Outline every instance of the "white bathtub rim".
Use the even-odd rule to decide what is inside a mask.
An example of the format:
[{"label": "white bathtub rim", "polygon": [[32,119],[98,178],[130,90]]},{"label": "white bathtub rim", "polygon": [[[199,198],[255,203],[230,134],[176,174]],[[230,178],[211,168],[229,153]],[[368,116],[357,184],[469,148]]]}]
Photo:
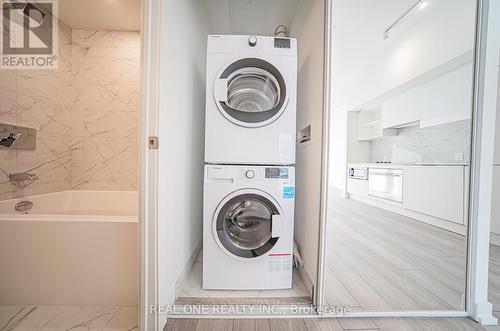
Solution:
[{"label": "white bathtub rim", "polygon": [[86,215],[64,214],[0,214],[0,222],[10,221],[15,222],[33,221],[48,222],[85,222],[108,223],[138,223],[138,216],[124,216],[118,215],[114,216],[108,215]]}]

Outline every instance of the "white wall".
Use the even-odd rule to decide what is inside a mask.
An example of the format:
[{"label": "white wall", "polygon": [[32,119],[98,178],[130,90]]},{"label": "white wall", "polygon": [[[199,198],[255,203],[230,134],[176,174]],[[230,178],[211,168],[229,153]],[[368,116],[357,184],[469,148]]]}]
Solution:
[{"label": "white wall", "polygon": [[[204,146],[203,142],[204,132],[205,68],[207,31],[203,8],[198,0],[164,0],[161,7],[159,104],[158,202],[158,304],[171,304],[174,299],[175,283],[184,269],[195,249],[202,240],[202,195]],[[161,318],[159,327],[163,327]]]},{"label": "white wall", "polygon": [[316,285],[317,273],[319,230],[319,217],[321,182],[322,131],[323,109],[323,79],[324,69],[323,65],[324,43],[324,1],[320,0],[300,1],[291,29],[291,36],[299,39],[298,78],[297,129],[299,130],[311,124],[311,141],[297,146],[296,175],[296,187],[295,238],[305,262],[305,272],[312,282]]}]

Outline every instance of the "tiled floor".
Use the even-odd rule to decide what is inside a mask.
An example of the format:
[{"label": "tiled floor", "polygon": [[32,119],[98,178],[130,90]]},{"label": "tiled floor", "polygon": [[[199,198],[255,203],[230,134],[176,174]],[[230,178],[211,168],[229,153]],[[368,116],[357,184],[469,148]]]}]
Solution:
[{"label": "tiled floor", "polygon": [[74,306],[31,305],[27,306],[0,306],[0,331],[9,331],[13,330],[18,331],[56,331],[63,330],[86,331],[90,330],[115,331],[127,331],[138,330],[138,308],[134,306],[124,306],[120,307],[114,306]]},{"label": "tiled floor", "polygon": [[283,290],[243,291],[238,291],[206,290],[202,288],[202,254],[200,253],[191,271],[188,276],[178,288],[176,293],[177,297],[215,298],[227,298],[242,297],[246,298],[251,297],[256,298],[263,297],[306,297],[308,296],[306,288],[297,271],[294,268],[293,281],[293,289]]}]

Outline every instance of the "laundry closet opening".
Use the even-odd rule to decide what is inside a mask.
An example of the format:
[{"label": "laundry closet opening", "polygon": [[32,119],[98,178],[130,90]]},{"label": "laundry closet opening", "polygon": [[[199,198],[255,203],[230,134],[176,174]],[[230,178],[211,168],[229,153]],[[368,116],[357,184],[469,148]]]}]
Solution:
[{"label": "laundry closet opening", "polygon": [[[319,248],[323,137],[325,56],[325,34],[326,0],[279,0],[257,1],[223,0],[174,0],[165,3],[161,16],[159,100],[159,137],[161,146],[158,156],[158,304],[312,304],[316,298]],[[294,263],[294,244],[302,259],[302,263]]]}]

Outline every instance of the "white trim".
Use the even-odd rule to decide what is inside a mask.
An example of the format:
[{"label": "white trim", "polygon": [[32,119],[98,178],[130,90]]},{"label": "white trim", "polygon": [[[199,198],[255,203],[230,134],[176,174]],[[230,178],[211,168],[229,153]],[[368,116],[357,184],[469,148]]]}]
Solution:
[{"label": "white trim", "polygon": [[491,212],[492,175],[493,153],[496,107],[498,56],[498,38],[500,34],[500,19],[493,17],[500,12],[500,1],[479,0],[478,5],[475,62],[474,103],[472,137],[471,175],[470,179],[471,187],[469,215],[469,238],[467,276],[467,300],[466,304],[468,316],[484,325],[496,324],[496,320],[492,314],[492,305],[488,301],[489,244]]},{"label": "white trim", "polygon": [[140,202],[139,215],[140,228],[139,232],[140,240],[140,292],[139,325],[141,330],[159,330],[159,317],[148,313],[148,307],[152,304],[157,304],[158,299],[157,292],[157,212],[157,151],[148,149],[148,137],[157,135],[158,88],[157,90],[159,56],[158,52],[159,44],[159,12],[160,0],[142,0],[141,17],[141,98],[139,147],[140,167]]},{"label": "white trim", "polygon": [[[336,313],[319,315],[317,314],[283,314],[279,313],[275,314],[268,314],[264,315],[260,314],[212,314],[208,315],[202,314],[176,314],[168,315],[169,318],[188,319],[273,319],[284,318],[289,319],[293,318],[298,319],[317,318],[374,318],[395,317],[424,318],[429,317],[452,318],[466,317],[468,316],[466,311],[388,311],[386,312],[357,312],[338,314]],[[255,310],[257,305],[251,307]]]},{"label": "white trim", "polygon": [[332,0],[325,0],[324,9],[324,51],[323,102],[323,125],[322,132],[321,181],[319,227],[319,237],[317,279],[317,287],[313,294],[313,302],[318,308],[324,305],[324,278],[326,247],[327,223],[329,175],[329,150],[330,128],[331,96],[331,80],[332,76],[331,65],[332,60],[331,53],[333,29],[332,18],[333,17],[332,10],[333,7]]}]

